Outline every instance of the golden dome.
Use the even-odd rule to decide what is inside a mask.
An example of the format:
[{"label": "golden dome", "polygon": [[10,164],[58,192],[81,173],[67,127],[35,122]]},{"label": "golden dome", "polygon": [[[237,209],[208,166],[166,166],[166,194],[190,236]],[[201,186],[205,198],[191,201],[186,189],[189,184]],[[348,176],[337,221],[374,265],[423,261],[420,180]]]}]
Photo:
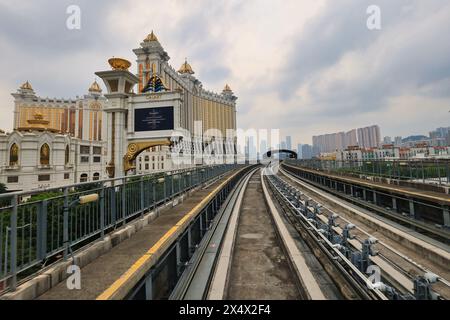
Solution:
[{"label": "golden dome", "polygon": [[193,71],[191,66],[190,65],[187,61],[187,59],[186,58],[185,63],[184,62],[178,71],[179,73],[184,74],[194,74],[194,71]]},{"label": "golden dome", "polygon": [[115,70],[125,70],[125,71],[129,69],[131,65],[131,61],[130,63],[128,60],[120,58],[112,58],[108,60],[108,62],[114,71]]},{"label": "golden dome", "polygon": [[228,92],[232,92],[232,91],[229,85],[227,84],[226,84],[223,91]]},{"label": "golden dome", "polygon": [[152,31],[144,40],[144,42],[158,41],[158,40],[153,31],[152,29]]},{"label": "golden dome", "polygon": [[33,90],[33,89],[30,83],[28,82],[30,81],[26,81],[20,88],[21,89],[29,90]]},{"label": "golden dome", "polygon": [[102,92],[102,90],[99,85],[95,80],[94,83],[93,82],[89,89],[89,92],[93,92],[100,93]]}]

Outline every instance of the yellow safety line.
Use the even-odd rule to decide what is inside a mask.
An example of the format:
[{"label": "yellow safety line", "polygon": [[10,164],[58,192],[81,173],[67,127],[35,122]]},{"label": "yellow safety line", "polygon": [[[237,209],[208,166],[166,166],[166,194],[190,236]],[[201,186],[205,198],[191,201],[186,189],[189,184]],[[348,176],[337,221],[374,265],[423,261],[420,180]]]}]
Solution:
[{"label": "yellow safety line", "polygon": [[389,186],[383,186],[372,184],[368,182],[364,181],[359,181],[349,178],[338,176],[331,174],[327,174],[324,172],[316,172],[312,170],[300,167],[296,167],[291,165],[285,164],[287,166],[296,169],[300,169],[309,172],[341,180],[354,183],[368,186],[374,188],[383,189],[391,191],[398,193],[403,193],[403,194],[416,196],[420,198],[432,199],[445,202],[450,202],[450,199],[431,195],[422,193],[418,193],[411,191],[393,187]]},{"label": "yellow safety line", "polygon": [[110,300],[120,287],[122,286],[139,270],[165,243],[187,220],[198,213],[213,197],[217,193],[233,178],[237,175],[239,171],[238,171],[227,179],[214,190],[210,193],[197,205],[188,213],[174,226],[162,237],[142,256],[124,273],[108,288],[95,299],[97,300]]}]

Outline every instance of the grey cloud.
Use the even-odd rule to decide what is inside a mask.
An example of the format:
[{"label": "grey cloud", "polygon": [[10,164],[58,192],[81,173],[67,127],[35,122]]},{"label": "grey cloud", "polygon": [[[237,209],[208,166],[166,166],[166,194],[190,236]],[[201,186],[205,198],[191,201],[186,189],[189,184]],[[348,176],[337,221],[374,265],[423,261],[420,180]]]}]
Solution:
[{"label": "grey cloud", "polygon": [[[104,22],[109,9],[119,2],[118,0],[104,1],[95,1],[81,0],[77,1],[63,0],[42,0],[40,1],[32,1],[24,5],[16,7],[10,6],[0,5],[0,36],[11,45],[20,47],[20,49],[28,51],[31,55],[48,54],[65,54],[75,51],[84,50],[88,48],[105,46],[105,44],[112,43],[111,35],[107,35],[107,27]],[[69,5],[77,5],[80,7],[82,20],[81,30],[72,31],[66,28],[66,21],[68,17],[66,10]]]},{"label": "grey cloud", "polygon": [[[298,135],[336,127],[340,130],[367,124],[367,114],[375,115],[370,122],[383,122],[397,116],[389,113],[389,100],[404,95],[422,95],[432,101],[437,98],[448,99],[450,94],[450,43],[447,38],[450,27],[450,6],[446,0],[352,0],[328,1],[319,14],[309,21],[304,29],[279,48],[279,54],[284,57],[284,64],[278,67],[269,60],[264,62],[275,70],[268,78],[255,79],[245,70],[236,71],[224,62],[230,46],[217,31],[227,32],[226,24],[253,21],[256,30],[262,30],[264,25],[261,21],[268,19],[278,6],[266,3],[259,12],[266,13],[260,17],[243,17],[243,12],[251,12],[256,1],[228,1],[222,0],[180,7],[185,11],[176,23],[171,23],[170,13],[166,18],[168,23],[154,28],[157,35],[164,34],[160,39],[169,54],[177,57],[170,62],[177,69],[186,55],[206,89],[220,88],[231,78],[239,79],[241,75],[249,79],[242,88],[232,86],[238,96],[238,124],[245,126],[284,128]],[[137,46],[134,35],[118,38],[111,32],[111,13],[133,5],[133,0],[123,6],[123,1],[53,0],[30,1],[15,8],[0,4],[0,42],[4,59],[0,60],[2,74],[1,103],[8,107],[8,122],[0,122],[0,127],[11,126],[13,102],[8,92],[13,91],[23,81],[30,79],[38,94],[71,97],[84,92],[94,77],[94,72],[106,65],[106,59],[111,55],[124,54],[133,59],[132,49]],[[329,81],[323,86],[327,71],[333,68],[349,53],[362,57],[367,74],[363,79]],[[65,27],[66,7],[71,4],[79,4],[82,10],[82,31],[68,31]],[[374,2],[382,8],[382,31],[372,32],[366,29],[366,7]],[[129,17],[129,24],[135,19],[142,23],[146,19],[152,28],[152,17]],[[309,100],[295,94],[302,87],[308,88]],[[262,112],[254,112],[262,109],[279,111],[269,118]],[[270,105],[260,98],[266,95],[272,99]],[[271,45],[270,38],[267,43],[261,43],[261,50]],[[405,129],[410,124],[400,124],[399,128]],[[264,106],[255,106],[256,100]],[[156,4],[154,14],[159,15]],[[278,102],[271,98],[276,95]],[[364,57],[373,57],[373,61]]]},{"label": "grey cloud", "polygon": [[[372,1],[346,1],[328,5],[324,13],[310,25],[304,33],[298,37],[289,54],[277,85],[280,97],[285,101],[298,100],[298,107],[292,110],[292,117],[285,117],[280,121],[294,124],[291,119],[305,119],[303,99],[294,96],[295,90],[307,84],[312,98],[311,107],[315,110],[308,120],[334,121],[338,119],[370,112],[379,112],[387,108],[387,102],[390,98],[407,94],[413,95],[420,93],[420,88],[427,88],[427,93],[432,95],[434,82],[440,84],[439,93],[450,95],[449,82],[444,80],[450,78],[450,47],[445,30],[450,30],[450,8],[447,1],[427,1],[426,6],[420,1],[378,1],[382,11],[382,31],[370,32],[366,27],[366,17],[365,10]],[[376,58],[377,68],[361,80],[333,82],[325,89],[317,84],[325,77],[321,72],[336,65],[344,55],[352,53],[371,55]],[[372,61],[365,61],[363,68],[370,70]],[[370,52],[373,48],[380,49],[380,52]],[[430,21],[433,14],[437,20]]]}]

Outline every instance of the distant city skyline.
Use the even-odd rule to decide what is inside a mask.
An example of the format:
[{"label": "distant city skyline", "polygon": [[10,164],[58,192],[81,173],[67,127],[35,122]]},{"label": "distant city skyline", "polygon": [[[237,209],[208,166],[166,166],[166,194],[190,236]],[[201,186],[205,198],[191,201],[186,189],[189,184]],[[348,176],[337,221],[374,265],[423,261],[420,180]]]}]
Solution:
[{"label": "distant city skyline", "polygon": [[[403,139],[408,137],[419,136],[423,136],[430,137],[431,133],[439,129],[445,129],[450,127],[444,126],[432,127],[434,126],[428,127],[423,126],[423,129],[416,131],[412,130],[407,134],[403,134],[403,135],[398,132],[394,132],[390,134],[380,125],[380,141],[382,144],[385,137],[389,137],[393,140],[391,142],[395,144],[395,139],[399,137]],[[310,139],[301,140],[289,135],[285,134],[283,130],[281,130],[280,141],[284,139],[284,137],[289,136],[291,137],[293,146],[300,144],[308,144],[313,145],[313,136],[310,137]],[[354,129],[351,128],[343,128],[334,132],[335,133],[343,132],[348,133]],[[326,135],[333,134],[333,132],[327,131],[328,132],[317,134],[320,135]],[[362,126],[357,128],[363,128]]]}]

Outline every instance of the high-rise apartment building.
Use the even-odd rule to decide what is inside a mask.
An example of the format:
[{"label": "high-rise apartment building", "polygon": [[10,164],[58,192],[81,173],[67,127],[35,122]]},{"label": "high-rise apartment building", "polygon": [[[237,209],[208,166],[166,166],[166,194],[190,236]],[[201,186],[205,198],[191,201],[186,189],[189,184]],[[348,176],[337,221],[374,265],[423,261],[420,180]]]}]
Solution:
[{"label": "high-rise apartment building", "polygon": [[358,144],[360,147],[367,148],[371,148],[378,147],[381,141],[381,138],[380,129],[378,125],[362,128],[358,128],[357,130],[358,140]]},{"label": "high-rise apartment building", "polygon": [[298,144],[297,149],[297,151],[298,159],[303,159],[302,146],[302,144]]},{"label": "high-rise apartment building", "polygon": [[320,153],[325,153],[334,152],[338,150],[343,150],[349,146],[353,146],[357,145],[357,134],[356,130],[352,130],[348,132],[341,132],[335,133],[316,136],[313,137],[313,146],[318,149]]},{"label": "high-rise apartment building", "polygon": [[302,145],[302,159],[311,159],[312,157],[312,146],[307,144],[303,144],[305,145]]},{"label": "high-rise apartment building", "polygon": [[387,145],[392,144],[392,138],[389,136],[387,136],[383,138],[383,144]]},{"label": "high-rise apartment building", "polygon": [[286,149],[291,150],[292,150],[292,140],[291,136],[286,136]]},{"label": "high-rise apartment building", "polygon": [[346,148],[350,146],[356,146],[357,144],[357,131],[358,130],[354,129],[350,131],[348,131],[345,135],[345,141],[344,148]]}]

